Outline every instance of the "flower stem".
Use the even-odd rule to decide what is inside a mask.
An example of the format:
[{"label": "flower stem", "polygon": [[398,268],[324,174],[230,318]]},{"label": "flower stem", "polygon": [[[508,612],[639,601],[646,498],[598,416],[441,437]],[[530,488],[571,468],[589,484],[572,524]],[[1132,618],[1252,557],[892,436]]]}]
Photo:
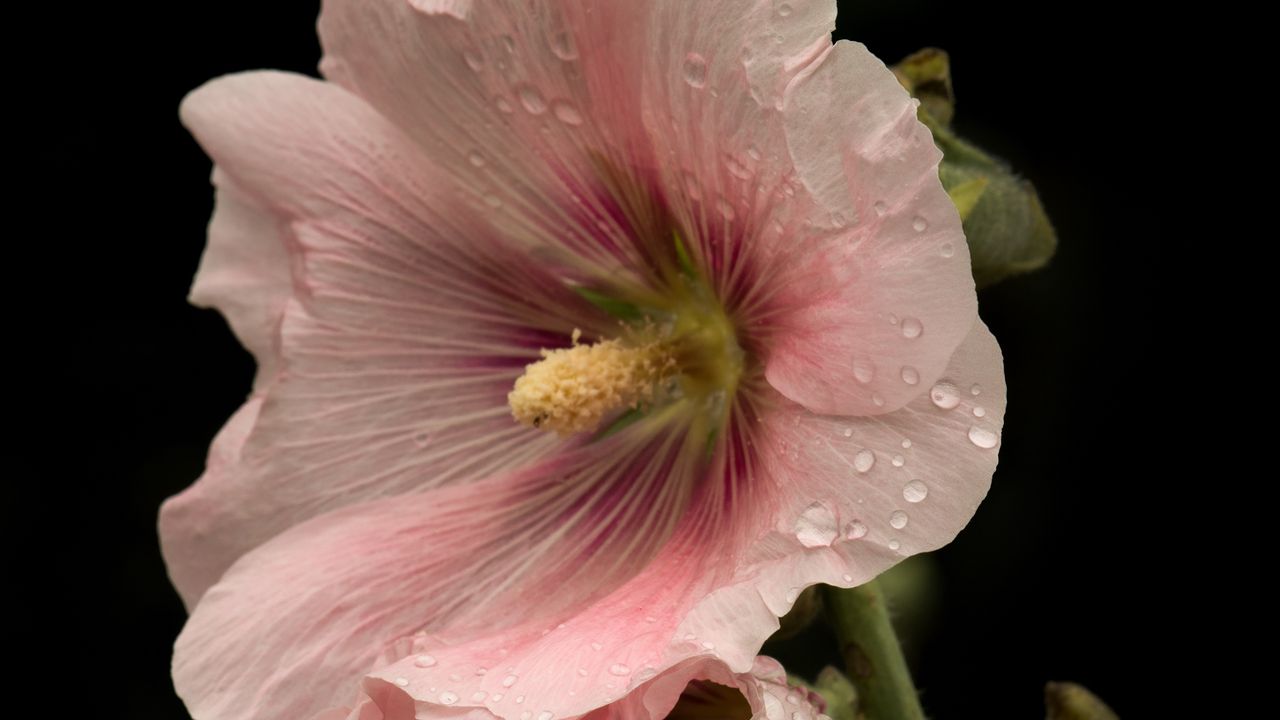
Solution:
[{"label": "flower stem", "polygon": [[824,599],[829,621],[835,630],[848,674],[857,689],[858,716],[870,720],[924,720],[924,714],[899,643],[889,618],[884,595],[876,581],[849,589],[827,587]]}]

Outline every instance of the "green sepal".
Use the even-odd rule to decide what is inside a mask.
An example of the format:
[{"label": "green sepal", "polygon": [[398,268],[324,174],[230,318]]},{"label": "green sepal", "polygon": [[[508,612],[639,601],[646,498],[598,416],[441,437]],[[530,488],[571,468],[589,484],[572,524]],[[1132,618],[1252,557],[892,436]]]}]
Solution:
[{"label": "green sepal", "polygon": [[644,317],[644,313],[635,304],[609,296],[582,286],[571,286],[572,290],[583,298],[611,316],[630,322],[639,321]]}]

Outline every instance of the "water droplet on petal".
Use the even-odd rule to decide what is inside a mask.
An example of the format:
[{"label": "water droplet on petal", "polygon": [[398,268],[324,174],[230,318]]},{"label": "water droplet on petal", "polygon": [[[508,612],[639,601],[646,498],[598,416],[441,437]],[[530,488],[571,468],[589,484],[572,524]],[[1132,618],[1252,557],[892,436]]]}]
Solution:
[{"label": "water droplet on petal", "polygon": [[585,677],[588,675],[588,671],[584,668],[579,668],[577,672],[578,672],[579,676]]},{"label": "water droplet on petal", "polygon": [[495,98],[495,105],[500,112],[504,114],[512,114],[515,110],[505,97],[500,96]]},{"label": "water droplet on petal", "polygon": [[724,218],[727,221],[731,221],[735,218],[736,214],[732,205],[725,198],[719,198],[716,203],[716,208]]},{"label": "water droplet on petal", "polygon": [[478,667],[475,673],[476,675],[481,676],[487,674],[487,668],[483,667]]},{"label": "water droplet on petal", "polygon": [[853,461],[854,469],[860,473],[865,473],[872,469],[875,463],[876,459],[874,452],[868,449],[862,449],[854,457]]},{"label": "water droplet on petal", "polygon": [[891,464],[895,467],[901,467],[905,464],[905,460],[902,455],[898,454],[893,456],[891,460]]},{"label": "water droplet on petal", "polygon": [[482,167],[487,163],[484,157],[478,150],[474,150],[469,153],[468,158],[471,165],[478,168]]},{"label": "water droplet on petal", "polygon": [[448,691],[444,691],[438,696],[439,703],[445,705],[454,705],[459,699],[455,693]]},{"label": "water droplet on petal", "polygon": [[795,524],[795,533],[797,538],[802,545],[809,548],[828,546],[834,541],[837,535],[836,520],[831,510],[822,502],[814,502],[801,513]]},{"label": "water droplet on petal", "polygon": [[973,396],[977,396],[981,394],[982,390],[981,386],[975,383],[970,387],[970,392]]},{"label": "water droplet on petal", "polygon": [[908,449],[912,447],[912,440],[904,438],[901,442],[901,447],[904,449]]},{"label": "water droplet on petal", "polygon": [[552,720],[554,714],[550,711],[543,710],[538,716],[538,720]]},{"label": "water droplet on petal", "polygon": [[868,531],[868,527],[864,523],[855,520],[847,524],[844,529],[845,539],[854,540],[859,539],[867,535]]},{"label": "water droplet on petal", "polygon": [[504,695],[500,693],[496,693],[492,696],[491,701],[495,703],[499,702],[503,699]]},{"label": "water droplet on petal", "polygon": [[953,257],[955,253],[955,249],[952,243],[948,242],[941,245],[939,252],[942,257],[947,258]]},{"label": "water droplet on petal", "polygon": [[874,363],[868,358],[864,356],[856,356],[853,360],[852,366],[854,378],[859,384],[866,384],[871,382],[874,377],[875,371]]},{"label": "water droplet on petal", "polygon": [[593,650],[598,651],[603,650],[603,645],[598,642],[593,642],[589,644]]},{"label": "water droplet on petal", "polygon": [[975,406],[972,410],[972,414],[976,417],[981,418],[986,415],[986,410],[981,406]]},{"label": "water droplet on petal", "polygon": [[578,51],[572,35],[567,31],[561,31],[553,36],[550,43],[553,53],[559,58],[567,61],[576,59],[578,56]]},{"label": "water droplet on petal", "polygon": [[853,434],[853,430],[850,426],[843,429],[842,434],[846,438],[850,438]]},{"label": "water droplet on petal", "polygon": [[518,680],[518,676],[514,674],[509,674],[503,679],[501,684],[505,688],[509,688],[513,686]]},{"label": "water droplet on petal", "polygon": [[988,449],[994,448],[998,442],[998,435],[992,430],[975,425],[970,428],[968,432],[968,436],[971,442],[979,448]]},{"label": "water droplet on petal", "polygon": [[919,337],[923,332],[923,325],[921,321],[913,317],[907,317],[902,320],[901,329],[903,336],[908,339],[914,339]]},{"label": "water droplet on petal", "polygon": [[701,644],[704,649],[711,650],[715,650],[715,644],[709,641],[705,641]]},{"label": "water droplet on petal", "polygon": [[874,393],[872,395],[872,401],[875,406],[880,407],[884,407],[885,403],[884,399],[878,394]]},{"label": "water droplet on petal", "polygon": [[930,392],[930,397],[932,401],[938,408],[946,410],[952,409],[958,406],[960,402],[960,398],[958,390],[952,383],[946,382],[939,382],[933,386]]},{"label": "water droplet on petal", "polygon": [[909,385],[915,385],[919,382],[920,378],[918,371],[914,367],[908,366],[902,366],[901,375],[903,382]]},{"label": "water droplet on petal", "polygon": [[883,201],[876,201],[873,206],[874,211],[879,215],[883,215],[887,212],[888,208],[887,204]]},{"label": "water droplet on petal", "polygon": [[786,17],[792,14],[792,10],[791,5],[787,3],[783,3],[777,7],[777,11],[778,15],[782,17]]},{"label": "water droplet on petal", "polygon": [[630,669],[626,664],[616,663],[610,666],[609,671],[612,675],[619,676],[625,676],[630,673]]},{"label": "water droplet on petal", "polygon": [[752,175],[749,169],[733,157],[726,157],[726,167],[731,175],[742,180],[750,179]]},{"label": "water droplet on petal", "polygon": [[908,517],[906,513],[900,510],[893,512],[890,517],[889,524],[896,529],[904,529],[908,523]]},{"label": "water droplet on petal", "polygon": [[903,489],[903,496],[906,501],[912,503],[917,503],[922,501],[928,496],[928,487],[919,479],[908,482]]},{"label": "water droplet on petal", "polygon": [[473,50],[467,49],[463,54],[464,59],[469,68],[473,71],[478,72],[484,67],[484,59],[480,54]]},{"label": "water droplet on petal", "polygon": [[897,539],[893,539],[888,542],[888,546],[890,550],[897,551],[901,546],[901,544]]},{"label": "water droplet on petal", "polygon": [[515,702],[518,704],[522,704],[525,700],[525,695],[521,695],[516,697]]},{"label": "water droplet on petal", "polygon": [[517,95],[522,105],[526,111],[533,115],[542,115],[547,109],[546,101],[538,89],[530,85],[522,85],[517,90]]},{"label": "water droplet on petal", "polygon": [[484,691],[476,691],[471,697],[471,701],[476,703],[481,702],[487,697],[487,693]]},{"label": "water droplet on petal", "polygon": [[396,677],[394,682],[397,686],[404,687],[408,687],[409,683],[408,679],[403,677]]},{"label": "water droplet on petal", "polygon": [[520,720],[531,720],[532,716],[532,711],[523,711],[520,716]]},{"label": "water droplet on petal", "polygon": [[749,157],[754,161],[759,161],[762,157],[760,150],[756,146],[752,145],[747,148],[746,152]]},{"label": "water droplet on petal", "polygon": [[928,227],[928,222],[921,216],[916,215],[912,222],[913,229],[918,232],[924,232]]},{"label": "water droplet on petal", "polygon": [[553,114],[563,123],[570,126],[579,126],[583,124],[583,118],[575,106],[571,103],[565,100],[558,100],[553,105]]},{"label": "water droplet on petal", "polygon": [[424,654],[418,656],[415,660],[414,665],[421,668],[433,667],[437,663],[436,659],[430,655]]},{"label": "water droplet on petal", "polygon": [[707,77],[707,62],[704,57],[696,53],[689,53],[683,65],[683,75],[686,82],[691,86],[695,88],[702,88],[705,86]]}]

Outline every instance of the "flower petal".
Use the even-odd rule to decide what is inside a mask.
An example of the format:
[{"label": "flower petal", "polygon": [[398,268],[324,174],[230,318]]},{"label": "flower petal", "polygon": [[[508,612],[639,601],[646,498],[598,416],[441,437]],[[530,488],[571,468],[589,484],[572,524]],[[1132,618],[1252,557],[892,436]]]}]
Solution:
[{"label": "flower petal", "polygon": [[296,296],[285,302],[278,337],[280,357],[274,383],[258,385],[262,403],[252,432],[229,462],[165,505],[161,521],[162,541],[176,583],[189,607],[239,555],[295,523],[351,503],[486,477],[552,452],[555,439],[514,425],[506,407],[506,394],[525,364],[537,358],[539,348],[566,344],[574,327],[600,334],[612,326],[609,318],[566,289],[547,267],[508,247],[479,217],[456,204],[447,181],[412,143],[358,98],[331,84],[281,73],[253,73],[216,80],[187,97],[182,116],[248,207],[274,215],[285,233]]},{"label": "flower petal", "polygon": [[818,413],[863,415],[890,412],[906,404],[935,382],[976,317],[976,302],[967,249],[958,214],[936,176],[941,155],[915,114],[916,104],[886,68],[859,43],[840,42],[798,75],[786,92],[787,140],[802,182],[819,205],[849,227],[826,242],[797,245],[791,262],[779,266],[775,281],[784,291],[776,303],[785,310],[778,323],[784,327],[767,359],[767,378],[781,393]]},{"label": "flower petal", "polygon": [[[701,443],[686,443],[687,428],[639,425],[632,430],[577,447],[530,469],[416,495],[375,500],[331,512],[291,528],[241,558],[200,601],[175,646],[174,683],[195,717],[225,720],[305,717],[353,702],[360,675],[403,657],[419,675],[449,660],[420,657],[427,639],[416,632],[448,627],[451,632],[503,643],[554,623],[634,577],[666,541],[689,500],[695,476],[685,458],[700,457]],[[458,684],[452,699],[443,688],[430,698],[442,705],[465,707],[479,690]],[[411,685],[395,674],[380,679],[398,687]],[[481,681],[484,669],[467,666],[471,680]],[[439,682],[453,684],[456,666],[442,675]],[[500,694],[503,676],[486,679]]]},{"label": "flower petal", "polygon": [[254,355],[258,366],[255,387],[261,387],[274,379],[279,359],[279,328],[285,305],[292,293],[289,259],[279,218],[238,188],[230,178],[215,169],[212,180],[217,189],[216,205],[208,230],[208,242],[190,293],[191,303],[203,307],[215,307],[226,317],[237,337]]}]

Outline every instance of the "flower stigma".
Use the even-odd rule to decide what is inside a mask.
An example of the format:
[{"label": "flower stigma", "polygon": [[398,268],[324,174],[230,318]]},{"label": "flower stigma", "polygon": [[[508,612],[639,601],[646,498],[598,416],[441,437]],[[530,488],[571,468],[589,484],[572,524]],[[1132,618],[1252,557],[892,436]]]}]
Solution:
[{"label": "flower stigma", "polygon": [[674,262],[663,272],[665,289],[659,293],[643,293],[583,291],[581,295],[622,320],[620,336],[581,344],[581,330],[574,329],[569,348],[541,349],[542,359],[527,366],[507,397],[514,418],[521,424],[558,433],[562,437],[598,430],[608,419],[607,433],[649,414],[695,414],[711,440],[728,416],[729,403],[739,384],[746,360],[737,335],[735,325],[695,268],[676,233]]}]

